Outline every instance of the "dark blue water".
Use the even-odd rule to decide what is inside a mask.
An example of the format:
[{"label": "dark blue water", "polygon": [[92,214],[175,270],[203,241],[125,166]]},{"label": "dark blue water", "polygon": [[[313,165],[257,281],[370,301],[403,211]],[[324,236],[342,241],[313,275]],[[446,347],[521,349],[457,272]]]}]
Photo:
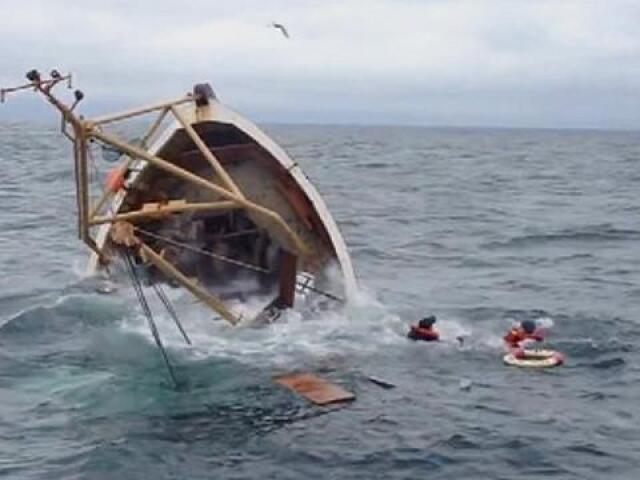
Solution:
[{"label": "dark blue water", "polygon": [[[305,169],[328,202],[349,244],[363,291],[356,302],[341,311],[318,314],[293,311],[280,323],[261,330],[229,328],[178,292],[170,292],[196,345],[187,349],[167,317],[158,320],[183,387],[174,391],[131,293],[126,287],[110,297],[95,294],[82,275],[85,253],[75,238],[70,148],[54,128],[4,124],[0,131],[0,476],[18,479],[350,478],[531,479],[636,479],[640,473],[640,317],[640,133],[334,127],[268,127]],[[500,337],[513,321],[532,318],[549,327],[549,344],[567,354],[567,365],[549,371],[528,371],[503,366]],[[353,390],[359,398],[347,407],[314,408],[271,382],[271,375],[294,369],[313,370]],[[409,322],[428,312],[437,314],[445,341],[438,345],[416,344],[404,339]],[[397,389],[384,390],[366,381],[365,375],[375,375],[397,383]],[[468,337],[462,349],[452,340],[457,334]]]}]

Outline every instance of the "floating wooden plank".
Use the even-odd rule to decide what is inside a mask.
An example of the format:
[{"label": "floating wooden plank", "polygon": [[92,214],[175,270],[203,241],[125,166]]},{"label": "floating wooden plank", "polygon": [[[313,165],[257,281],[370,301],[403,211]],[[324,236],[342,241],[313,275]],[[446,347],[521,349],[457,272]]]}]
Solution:
[{"label": "floating wooden plank", "polygon": [[328,381],[310,373],[293,373],[274,377],[275,382],[288,388],[310,401],[318,405],[325,405],[335,403],[355,400],[356,396],[350,392],[337,385],[333,384]]}]

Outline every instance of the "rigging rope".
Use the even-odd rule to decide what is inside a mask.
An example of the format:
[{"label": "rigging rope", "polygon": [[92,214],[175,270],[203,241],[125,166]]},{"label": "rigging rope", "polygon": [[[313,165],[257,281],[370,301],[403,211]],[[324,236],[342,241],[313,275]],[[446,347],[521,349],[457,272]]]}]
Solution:
[{"label": "rigging rope", "polygon": [[177,327],[181,333],[187,344],[191,345],[192,343],[181,323],[178,317],[174,307],[170,300],[161,286],[154,282],[153,281],[152,285],[157,295],[161,301],[172,318]]},{"label": "rigging rope", "polygon": [[147,301],[144,295],[140,281],[135,271],[135,267],[131,258],[131,256],[127,250],[121,250],[121,254],[125,262],[128,267],[128,271],[131,278],[134,289],[135,290],[153,336],[156,344],[162,355],[170,376],[175,386],[178,387],[177,379],[167,353],[163,345],[151,311]]},{"label": "rigging rope", "polygon": [[188,250],[225,262],[262,273],[270,273],[270,270],[224,256],[222,255],[216,254],[208,250],[204,250],[191,245],[176,241],[169,238],[148,231],[134,225],[135,230],[145,235],[181,248]]}]

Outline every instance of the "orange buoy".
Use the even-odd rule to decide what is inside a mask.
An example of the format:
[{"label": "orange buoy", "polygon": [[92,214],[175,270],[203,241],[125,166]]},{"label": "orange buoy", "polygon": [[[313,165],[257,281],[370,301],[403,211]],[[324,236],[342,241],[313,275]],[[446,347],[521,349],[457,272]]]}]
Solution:
[{"label": "orange buoy", "polygon": [[107,173],[104,185],[105,189],[113,193],[117,192],[125,187],[125,179],[126,169],[123,167],[115,167]]}]

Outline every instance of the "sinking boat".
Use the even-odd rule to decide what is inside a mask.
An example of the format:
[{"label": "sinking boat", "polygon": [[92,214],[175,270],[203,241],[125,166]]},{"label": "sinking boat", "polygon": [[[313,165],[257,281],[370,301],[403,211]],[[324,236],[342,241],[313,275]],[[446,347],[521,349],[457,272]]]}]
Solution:
[{"label": "sinking boat", "polygon": [[[293,306],[301,296],[317,295],[334,301],[346,301],[355,291],[356,281],[350,257],[341,234],[321,196],[297,163],[275,142],[253,123],[221,103],[208,84],[197,84],[191,93],[175,99],[96,118],[84,118],[74,112],[84,95],[76,90],[72,104],[66,104],[53,92],[53,88],[66,82],[71,89],[71,77],[54,71],[46,80],[35,70],[26,74],[30,83],[2,91],[2,97],[16,90],[33,89],[41,93],[62,113],[62,132],[73,142],[79,237],[91,250],[89,269],[91,274],[110,273],[129,261],[134,275],[141,277],[141,284],[164,284],[185,289],[223,318],[236,325],[244,314],[234,309],[233,299],[243,299],[253,295],[268,299],[258,318],[268,318],[276,311]],[[117,162],[107,174],[100,192],[91,181],[92,163],[96,148],[116,152]],[[116,134],[118,122],[148,115],[155,116],[144,133],[133,142]]]}]

